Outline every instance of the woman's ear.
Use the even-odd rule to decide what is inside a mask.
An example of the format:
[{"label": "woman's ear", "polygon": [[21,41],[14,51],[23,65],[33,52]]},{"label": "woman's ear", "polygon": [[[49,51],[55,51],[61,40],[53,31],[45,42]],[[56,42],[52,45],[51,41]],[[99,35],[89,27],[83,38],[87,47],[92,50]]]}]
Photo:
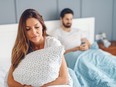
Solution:
[{"label": "woman's ear", "polygon": [[43,31],[42,36],[46,36],[46,32],[44,28],[42,31]]}]

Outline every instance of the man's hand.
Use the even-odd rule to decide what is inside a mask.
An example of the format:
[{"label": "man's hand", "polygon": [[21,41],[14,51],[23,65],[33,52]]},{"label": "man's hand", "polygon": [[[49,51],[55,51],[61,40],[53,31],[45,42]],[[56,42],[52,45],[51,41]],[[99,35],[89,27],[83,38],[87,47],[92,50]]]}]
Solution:
[{"label": "man's hand", "polygon": [[86,38],[82,38],[81,41],[80,50],[84,51],[89,49],[90,48],[90,44],[88,40]]},{"label": "man's hand", "polygon": [[88,43],[87,45],[86,43],[81,45],[80,46],[80,50],[84,51],[89,49]]}]

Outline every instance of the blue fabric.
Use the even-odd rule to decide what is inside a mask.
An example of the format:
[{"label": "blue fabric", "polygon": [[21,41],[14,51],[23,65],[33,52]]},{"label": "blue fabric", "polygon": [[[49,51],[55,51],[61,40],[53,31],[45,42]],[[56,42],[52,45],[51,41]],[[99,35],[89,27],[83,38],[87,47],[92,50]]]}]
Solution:
[{"label": "blue fabric", "polygon": [[90,49],[99,49],[99,47],[97,43],[98,42],[94,42],[90,47]]},{"label": "blue fabric", "polygon": [[[75,63],[79,55],[83,53],[83,51],[74,51],[76,52],[72,52],[65,54],[65,59],[68,67],[72,69],[74,69]],[[94,42],[91,46],[90,49],[99,49],[99,47],[97,43],[98,42]]]},{"label": "blue fabric", "polygon": [[78,84],[78,86],[76,87],[116,87],[116,56],[108,55],[104,54],[99,48],[97,44],[98,43],[94,43],[94,45],[93,43],[89,50],[85,51],[81,52],[83,51],[70,52],[72,53],[65,54],[66,61],[68,66],[69,67],[74,70],[75,73],[78,80],[77,81],[79,82],[74,82]]},{"label": "blue fabric", "polygon": [[68,67],[72,69],[74,69],[75,64],[78,57],[82,52],[83,51],[78,51],[74,52],[71,52],[64,55],[65,57],[66,62]]},{"label": "blue fabric", "polygon": [[73,81],[73,87],[81,87],[78,80],[76,75],[74,71],[72,69],[68,68],[69,73]]},{"label": "blue fabric", "polygon": [[103,53],[98,49],[91,49],[89,50],[84,52],[78,57],[76,62],[75,65],[74,70],[76,74],[78,79],[81,86],[86,87],[116,87],[116,57],[111,55],[107,55]]}]

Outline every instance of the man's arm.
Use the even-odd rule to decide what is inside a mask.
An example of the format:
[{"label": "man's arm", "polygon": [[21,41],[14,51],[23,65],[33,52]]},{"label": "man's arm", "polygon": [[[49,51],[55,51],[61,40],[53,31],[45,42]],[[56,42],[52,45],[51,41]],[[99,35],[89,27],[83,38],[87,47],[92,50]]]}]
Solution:
[{"label": "man's arm", "polygon": [[65,54],[70,52],[74,52],[78,50],[80,50],[80,46],[78,46],[73,48],[72,48],[65,51]]},{"label": "man's arm", "polygon": [[91,45],[88,39],[86,38],[82,38],[81,41],[82,42],[81,45],[73,48],[69,49],[65,51],[65,54],[70,52],[74,52],[79,50],[84,51],[89,49]]}]

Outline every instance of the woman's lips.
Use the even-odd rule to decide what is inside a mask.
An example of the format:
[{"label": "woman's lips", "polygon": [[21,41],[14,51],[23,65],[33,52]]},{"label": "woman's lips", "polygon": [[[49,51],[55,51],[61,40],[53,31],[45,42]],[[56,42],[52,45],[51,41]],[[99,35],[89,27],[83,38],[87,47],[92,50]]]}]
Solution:
[{"label": "woman's lips", "polygon": [[33,36],[32,39],[36,39],[37,37],[38,36]]}]

